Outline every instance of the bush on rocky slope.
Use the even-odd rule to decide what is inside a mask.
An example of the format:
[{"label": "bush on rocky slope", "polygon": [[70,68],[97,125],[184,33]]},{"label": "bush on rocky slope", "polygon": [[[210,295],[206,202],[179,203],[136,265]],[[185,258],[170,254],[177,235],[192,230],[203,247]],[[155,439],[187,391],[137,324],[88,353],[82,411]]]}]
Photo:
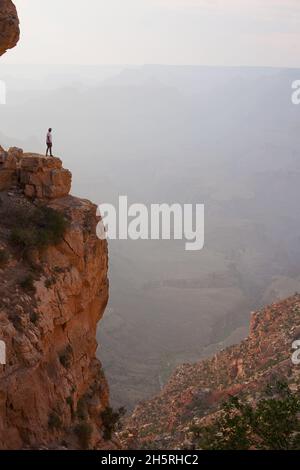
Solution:
[{"label": "bush on rocky slope", "polygon": [[21,249],[25,253],[29,250],[37,248],[43,248],[53,244],[59,243],[62,239],[67,227],[67,222],[64,216],[60,213],[48,207],[33,207],[30,211],[25,213],[19,210],[16,210],[10,214],[9,221],[11,229],[10,239],[12,243]]},{"label": "bush on rocky slope", "polygon": [[300,449],[300,421],[299,417],[300,409],[300,399],[299,395],[291,392],[286,383],[276,382],[273,387],[269,385],[265,392],[266,396],[259,400],[255,407],[249,402],[244,402],[238,397],[232,397],[224,404],[219,416],[215,420],[211,425],[202,428],[202,427],[195,426],[191,428],[194,438],[195,446],[200,449],[207,450],[248,450],[252,449],[265,450],[291,450]]},{"label": "bush on rocky slope", "polygon": [[114,411],[112,407],[107,407],[101,414],[101,418],[104,429],[104,431],[103,436],[105,441],[107,441],[111,440],[112,436],[116,431],[118,427],[118,425],[122,417],[125,415],[126,411],[124,408],[120,408],[116,411]]}]

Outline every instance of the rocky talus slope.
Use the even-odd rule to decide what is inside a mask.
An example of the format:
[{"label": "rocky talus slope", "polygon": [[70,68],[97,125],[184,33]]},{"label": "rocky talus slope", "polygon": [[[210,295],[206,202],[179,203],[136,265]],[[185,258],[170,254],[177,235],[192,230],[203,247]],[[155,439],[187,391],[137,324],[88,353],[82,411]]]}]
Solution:
[{"label": "rocky talus slope", "polygon": [[9,49],[14,48],[18,41],[20,33],[19,28],[19,21],[16,9],[12,1],[10,0],[0,0],[0,56],[6,52]]},{"label": "rocky talus slope", "polygon": [[[33,154],[23,154],[22,150],[14,148],[6,152],[0,147],[0,340],[6,343],[6,365],[0,365],[0,449],[41,448],[57,448],[61,446],[68,448],[108,448],[116,446],[111,442],[104,441],[101,414],[109,405],[108,387],[100,364],[96,357],[96,327],[104,312],[108,298],[108,281],[107,276],[108,262],[107,243],[96,238],[96,208],[91,202],[70,196],[71,173],[63,168],[59,158],[48,158]],[[31,231],[22,232],[23,225],[30,216],[34,222],[36,211],[52,210],[55,215],[53,225],[63,220],[67,223],[63,237],[55,243],[45,243],[42,223],[38,228],[41,247],[30,246]],[[14,240],[22,240],[24,250],[17,246]]]},{"label": "rocky talus slope", "polygon": [[241,343],[224,350],[213,357],[195,364],[184,364],[178,368],[160,394],[153,399],[140,404],[126,422],[125,429],[122,434],[124,445],[128,448],[154,448],[163,449],[188,448],[191,444],[191,425],[203,426],[210,423],[222,403],[231,395],[236,395],[255,403],[260,397],[267,384],[276,380],[288,381],[290,389],[296,393],[300,393],[300,366],[294,365],[291,360],[293,340],[300,339],[300,295],[296,295],[283,301],[269,306],[258,312],[252,314],[249,337]]}]

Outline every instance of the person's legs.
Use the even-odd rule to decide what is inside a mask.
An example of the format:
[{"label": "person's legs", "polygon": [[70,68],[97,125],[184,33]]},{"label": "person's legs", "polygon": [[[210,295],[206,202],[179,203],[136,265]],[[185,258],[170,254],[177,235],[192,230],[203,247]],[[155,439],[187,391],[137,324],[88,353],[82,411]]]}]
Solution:
[{"label": "person's legs", "polygon": [[52,152],[52,144],[47,144],[46,157],[48,156],[48,152],[50,152],[50,156],[53,157]]}]

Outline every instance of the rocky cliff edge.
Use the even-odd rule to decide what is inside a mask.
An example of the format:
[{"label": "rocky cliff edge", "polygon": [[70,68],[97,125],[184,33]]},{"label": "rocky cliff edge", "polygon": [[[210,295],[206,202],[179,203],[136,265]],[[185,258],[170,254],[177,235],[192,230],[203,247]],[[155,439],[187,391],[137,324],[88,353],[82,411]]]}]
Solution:
[{"label": "rocky cliff edge", "polygon": [[103,438],[104,430],[101,414],[109,405],[108,387],[100,363],[96,358],[96,327],[104,312],[108,298],[108,281],[107,276],[108,262],[107,243],[96,238],[96,207],[90,202],[69,195],[71,184],[71,173],[63,168],[61,160],[34,154],[24,154],[21,149],[13,148],[6,151],[0,147],[0,340],[6,344],[6,365],[0,365],[0,449],[43,448],[114,448],[116,444]]}]

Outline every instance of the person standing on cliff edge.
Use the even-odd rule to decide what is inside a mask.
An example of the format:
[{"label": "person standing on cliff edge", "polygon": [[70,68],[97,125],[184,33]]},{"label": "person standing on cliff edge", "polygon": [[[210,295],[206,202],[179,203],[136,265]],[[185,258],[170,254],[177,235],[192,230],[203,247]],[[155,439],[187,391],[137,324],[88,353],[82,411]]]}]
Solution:
[{"label": "person standing on cliff edge", "polygon": [[50,151],[50,156],[53,157],[52,152],[52,128],[49,128],[48,131],[46,139],[46,143],[47,147],[46,156],[48,156],[48,151]]}]

